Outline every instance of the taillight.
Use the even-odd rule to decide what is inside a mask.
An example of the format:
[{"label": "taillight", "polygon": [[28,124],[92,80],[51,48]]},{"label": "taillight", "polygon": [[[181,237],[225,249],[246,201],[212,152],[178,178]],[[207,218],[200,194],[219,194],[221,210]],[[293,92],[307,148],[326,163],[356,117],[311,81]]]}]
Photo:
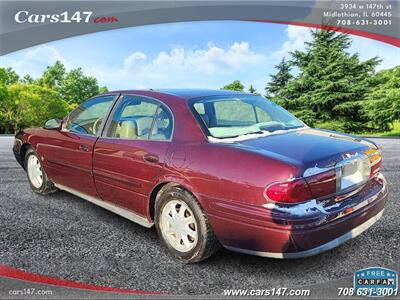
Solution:
[{"label": "taillight", "polygon": [[279,182],[268,186],[265,191],[266,196],[271,200],[277,202],[293,203],[302,202],[307,200],[312,199],[312,195],[307,183],[303,178],[284,182]]},{"label": "taillight", "polygon": [[293,203],[297,203],[330,195],[336,193],[336,174],[334,169],[326,172],[321,173],[311,176],[290,181],[276,183],[267,187],[265,193],[267,198],[276,202]]},{"label": "taillight", "polygon": [[292,203],[297,203],[313,199],[317,199],[340,193],[361,185],[368,181],[368,179],[374,176],[380,171],[381,165],[381,156],[378,149],[372,149],[365,152],[367,156],[345,161],[330,170],[313,175],[283,182],[278,182],[270,185],[266,188],[265,193],[266,198],[275,202]]},{"label": "taillight", "polygon": [[314,198],[318,198],[330,195],[336,193],[336,189],[337,185],[336,180],[336,171],[337,170],[333,169],[332,170],[325,172],[321,173],[308,177],[305,178],[307,182],[309,185],[311,192],[314,197]]}]

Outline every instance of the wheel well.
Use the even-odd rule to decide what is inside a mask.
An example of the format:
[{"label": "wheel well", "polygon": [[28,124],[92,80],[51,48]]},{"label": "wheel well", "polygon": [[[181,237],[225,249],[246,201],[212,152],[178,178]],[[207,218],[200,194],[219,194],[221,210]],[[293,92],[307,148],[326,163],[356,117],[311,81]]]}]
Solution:
[{"label": "wheel well", "polygon": [[186,190],[190,193],[192,193],[183,186],[178,183],[174,182],[164,182],[159,184],[153,189],[153,190],[150,196],[149,207],[149,211],[151,219],[154,220],[155,214],[155,204],[157,199],[160,194],[159,193],[163,188],[167,186],[169,187],[174,186],[178,186]]},{"label": "wheel well", "polygon": [[26,143],[22,145],[21,148],[20,152],[21,162],[22,167],[25,168],[24,163],[25,165],[25,158],[26,152],[27,152],[30,147],[31,149],[31,145],[27,143]]}]

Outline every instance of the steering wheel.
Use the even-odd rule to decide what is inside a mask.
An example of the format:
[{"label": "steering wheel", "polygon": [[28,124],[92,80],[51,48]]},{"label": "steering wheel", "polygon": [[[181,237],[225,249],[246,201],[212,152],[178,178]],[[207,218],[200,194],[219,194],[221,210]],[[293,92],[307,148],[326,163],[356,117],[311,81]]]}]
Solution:
[{"label": "steering wheel", "polygon": [[92,128],[93,134],[95,134],[95,136],[100,128],[101,122],[103,118],[101,117],[99,118],[93,123],[93,127]]}]

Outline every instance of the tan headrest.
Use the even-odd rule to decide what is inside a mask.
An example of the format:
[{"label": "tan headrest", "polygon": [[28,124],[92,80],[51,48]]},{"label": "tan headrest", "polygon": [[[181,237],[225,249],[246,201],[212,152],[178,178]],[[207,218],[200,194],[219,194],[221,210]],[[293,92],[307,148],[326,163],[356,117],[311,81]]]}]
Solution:
[{"label": "tan headrest", "polygon": [[137,137],[137,132],[136,127],[133,121],[123,121],[117,130],[117,134],[118,134],[120,138],[129,139],[136,139]]}]

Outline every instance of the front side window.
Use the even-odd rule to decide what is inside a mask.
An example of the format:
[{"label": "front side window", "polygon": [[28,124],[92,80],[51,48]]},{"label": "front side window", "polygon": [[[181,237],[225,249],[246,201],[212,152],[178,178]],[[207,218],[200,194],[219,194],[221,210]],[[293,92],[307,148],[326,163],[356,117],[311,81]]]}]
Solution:
[{"label": "front side window", "polygon": [[87,134],[96,136],[100,135],[100,129],[115,98],[115,95],[108,95],[106,96],[101,96],[89,99],[80,105],[74,110],[69,115],[65,129],[68,131],[80,134]]},{"label": "front side window", "polygon": [[158,102],[141,97],[128,95],[123,97],[122,101],[119,105],[113,116],[107,135],[109,137],[134,140],[169,140],[172,134],[172,117],[170,112]]},{"label": "front side window", "polygon": [[243,95],[245,96],[227,96],[196,98],[190,102],[191,110],[198,116],[197,120],[202,122],[207,130],[206,134],[216,138],[230,138],[248,134],[270,132],[278,130],[285,130],[303,127],[303,123],[281,107],[259,96]]}]

